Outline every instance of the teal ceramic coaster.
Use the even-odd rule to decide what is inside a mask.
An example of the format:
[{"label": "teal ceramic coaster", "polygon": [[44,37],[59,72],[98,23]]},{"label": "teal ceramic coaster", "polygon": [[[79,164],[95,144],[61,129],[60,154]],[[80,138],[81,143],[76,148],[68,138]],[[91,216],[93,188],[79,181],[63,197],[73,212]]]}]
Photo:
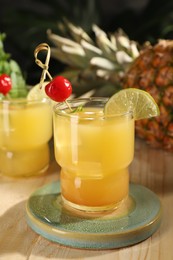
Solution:
[{"label": "teal ceramic coaster", "polygon": [[111,212],[108,212],[101,215],[97,213],[87,214],[85,215],[70,211],[62,206],[60,194],[60,182],[55,182],[42,187],[32,194],[27,203],[26,211],[28,224],[35,232],[48,239],[63,245],[77,248],[94,249],[110,249],[123,247],[135,244],[144,240],[151,236],[159,227],[161,219],[161,206],[160,201],[156,195],[146,187],[134,184],[130,184],[130,188],[129,197],[122,207]]}]

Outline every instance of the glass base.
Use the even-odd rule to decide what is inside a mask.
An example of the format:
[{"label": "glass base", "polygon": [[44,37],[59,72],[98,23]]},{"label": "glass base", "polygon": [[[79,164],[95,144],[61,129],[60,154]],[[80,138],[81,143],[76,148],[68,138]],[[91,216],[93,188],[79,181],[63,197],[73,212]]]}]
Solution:
[{"label": "glass base", "polygon": [[127,198],[129,191],[129,175],[128,168],[127,168],[116,171],[115,169],[112,174],[108,174],[108,173],[104,171],[100,171],[100,177],[95,176],[93,172],[88,172],[88,175],[82,174],[83,172],[79,175],[79,171],[75,172],[70,172],[66,170],[61,169],[60,181],[61,179],[61,192],[63,201],[66,206],[80,210],[89,211],[95,211],[108,210],[116,208]]},{"label": "glass base", "polygon": [[45,173],[49,166],[50,153],[48,144],[45,144],[38,147],[34,147],[33,149],[24,150],[10,151],[4,150],[0,150],[0,174],[4,176],[15,177],[23,177],[36,176],[41,175]]},{"label": "glass base", "polygon": [[119,202],[115,204],[112,204],[104,206],[91,206],[93,207],[89,206],[79,205],[71,202],[67,200],[61,195],[62,201],[64,207],[71,211],[75,211],[77,213],[79,211],[91,213],[94,212],[92,213],[96,212],[99,213],[106,212],[114,210],[118,208],[126,201],[128,197],[125,198]]}]

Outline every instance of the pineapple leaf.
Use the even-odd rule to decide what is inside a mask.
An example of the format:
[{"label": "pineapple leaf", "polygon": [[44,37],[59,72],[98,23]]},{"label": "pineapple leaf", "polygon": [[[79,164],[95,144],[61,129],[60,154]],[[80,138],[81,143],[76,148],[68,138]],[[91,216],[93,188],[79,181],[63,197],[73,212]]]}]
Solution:
[{"label": "pineapple leaf", "polygon": [[109,60],[105,58],[99,57],[93,57],[90,62],[90,63],[92,66],[96,66],[103,69],[111,70],[115,70],[115,64]]},{"label": "pineapple leaf", "polygon": [[115,51],[116,51],[116,46],[113,44],[112,43],[107,36],[107,34],[96,25],[92,25],[94,26],[92,28],[96,36],[96,40],[98,44],[98,45],[100,48],[105,45],[108,47],[109,47],[110,50]]},{"label": "pineapple leaf", "polygon": [[128,55],[128,54],[123,51],[119,51],[116,53],[116,57],[118,64],[122,64],[120,65],[124,64],[128,63],[127,64],[132,62],[133,60],[133,58]]},{"label": "pineapple leaf", "polygon": [[76,42],[70,39],[57,35],[52,33],[51,30],[48,30],[47,33],[48,37],[57,47],[64,46],[64,45],[76,48],[81,48],[80,44],[79,44]]},{"label": "pineapple leaf", "polygon": [[82,68],[84,68],[86,65],[86,60],[84,56],[79,50],[72,48],[71,48],[67,46],[63,46],[63,48],[61,50],[59,49],[52,48],[52,54],[51,52],[52,57],[53,57],[73,67]]},{"label": "pineapple leaf", "polygon": [[138,57],[139,55],[139,51],[135,42],[132,41],[131,44],[131,55],[133,58],[134,59]]},{"label": "pineapple leaf", "polygon": [[105,57],[109,58],[111,61],[114,56],[114,54],[117,48],[116,49],[116,45],[113,44],[108,38],[105,32],[101,30],[98,26],[94,25],[92,26],[94,27],[92,27],[96,37],[96,42],[98,46],[102,51]]},{"label": "pineapple leaf", "polygon": [[[92,42],[85,33],[82,28],[78,27],[67,21],[62,26],[62,31],[65,35],[65,37],[53,34],[49,29],[48,34],[48,38],[52,41],[55,46],[51,48],[51,56],[59,60],[68,65],[68,72],[75,69],[79,69],[75,75],[67,77],[71,82],[74,90],[74,94],[82,94],[92,89],[100,88],[101,86],[110,84],[118,87],[122,82],[123,76],[134,60],[139,54],[137,43],[135,41],[131,41],[125,33],[120,29],[113,33],[108,34],[101,29],[95,24],[93,24],[92,29],[96,38]],[[64,38],[68,35],[68,38]]]},{"label": "pineapple leaf", "polygon": [[89,59],[93,57],[93,55],[100,56],[102,55],[102,51],[98,48],[95,46],[94,46],[86,41],[85,40],[81,40],[81,45],[83,48],[85,52],[86,57]]},{"label": "pineapple leaf", "polygon": [[80,43],[82,39],[83,40],[84,40],[92,44],[93,44],[93,42],[91,38],[89,36],[82,28],[78,26],[78,27],[73,25],[73,24],[66,19],[64,19],[64,21],[66,25],[69,30],[69,32],[72,37],[76,42]]}]

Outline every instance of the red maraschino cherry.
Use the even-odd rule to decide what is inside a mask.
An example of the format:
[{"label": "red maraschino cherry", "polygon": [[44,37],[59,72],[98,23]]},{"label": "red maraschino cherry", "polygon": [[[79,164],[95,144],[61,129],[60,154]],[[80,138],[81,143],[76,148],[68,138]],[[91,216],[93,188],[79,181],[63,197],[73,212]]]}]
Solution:
[{"label": "red maraschino cherry", "polygon": [[53,100],[57,102],[63,102],[71,95],[72,91],[72,87],[70,82],[65,78],[61,76],[56,76],[52,81],[45,86],[45,91],[48,96]]},{"label": "red maraschino cherry", "polygon": [[0,93],[4,94],[2,95],[7,95],[10,90],[11,90],[12,86],[12,84],[10,76],[9,76],[6,74],[1,74],[0,77]]}]

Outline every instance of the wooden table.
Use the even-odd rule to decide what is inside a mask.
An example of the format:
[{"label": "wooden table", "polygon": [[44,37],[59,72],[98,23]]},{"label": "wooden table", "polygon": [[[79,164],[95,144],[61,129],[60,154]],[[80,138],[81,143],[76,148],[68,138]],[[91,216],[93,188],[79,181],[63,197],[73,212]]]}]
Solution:
[{"label": "wooden table", "polygon": [[85,250],[69,248],[49,241],[38,235],[27,226],[25,215],[25,205],[30,194],[43,185],[59,178],[59,168],[53,159],[47,176],[33,178],[13,179],[1,177],[0,180],[0,259],[7,260],[22,260],[27,259],[31,260],[64,259],[72,259],[117,260],[122,260],[126,259],[131,260],[173,260],[173,154],[160,150],[153,149],[140,140],[136,141],[135,157],[130,169],[131,174],[130,177],[132,182],[145,185],[157,194],[161,199],[163,210],[162,224],[158,231],[151,237],[144,241],[136,245],[120,249],[110,250]]}]

